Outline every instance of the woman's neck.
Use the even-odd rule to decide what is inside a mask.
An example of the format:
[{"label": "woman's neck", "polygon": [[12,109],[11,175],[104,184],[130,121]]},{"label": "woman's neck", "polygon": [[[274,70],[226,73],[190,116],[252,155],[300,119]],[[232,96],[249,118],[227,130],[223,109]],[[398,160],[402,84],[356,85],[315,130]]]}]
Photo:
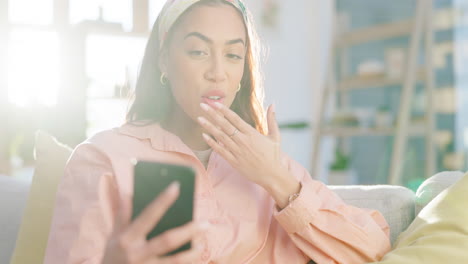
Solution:
[{"label": "woman's neck", "polygon": [[171,113],[166,120],[166,121],[161,124],[164,129],[178,136],[190,149],[195,150],[206,150],[211,147],[203,140],[202,134],[204,131],[202,127],[195,121],[191,118],[181,109],[177,107],[177,110],[171,111]]}]

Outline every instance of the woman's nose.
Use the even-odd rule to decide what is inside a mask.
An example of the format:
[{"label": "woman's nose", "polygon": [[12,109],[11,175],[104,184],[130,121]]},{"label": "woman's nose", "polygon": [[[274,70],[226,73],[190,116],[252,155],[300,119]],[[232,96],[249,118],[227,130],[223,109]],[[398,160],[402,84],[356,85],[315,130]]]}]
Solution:
[{"label": "woman's nose", "polygon": [[218,83],[223,81],[226,79],[226,75],[225,68],[223,64],[222,56],[212,56],[210,59],[210,64],[205,74],[205,78],[210,81]]}]

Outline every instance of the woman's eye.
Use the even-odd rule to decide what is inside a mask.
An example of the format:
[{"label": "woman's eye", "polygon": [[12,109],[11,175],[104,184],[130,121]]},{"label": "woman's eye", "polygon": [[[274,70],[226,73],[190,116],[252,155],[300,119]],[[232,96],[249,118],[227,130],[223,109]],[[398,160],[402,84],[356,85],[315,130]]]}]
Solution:
[{"label": "woman's eye", "polygon": [[189,51],[188,53],[190,56],[199,57],[207,55],[207,53],[203,51],[199,50],[191,50],[193,51]]},{"label": "woman's eye", "polygon": [[227,57],[231,59],[240,60],[244,59],[242,57],[235,54],[227,54]]}]

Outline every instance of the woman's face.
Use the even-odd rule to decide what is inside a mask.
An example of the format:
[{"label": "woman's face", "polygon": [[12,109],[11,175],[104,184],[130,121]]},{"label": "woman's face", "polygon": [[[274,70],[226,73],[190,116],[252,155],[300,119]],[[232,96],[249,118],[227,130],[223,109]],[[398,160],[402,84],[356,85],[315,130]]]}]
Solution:
[{"label": "woman's face", "polygon": [[171,88],[177,104],[174,111],[182,111],[193,120],[204,113],[200,107],[200,103],[212,104],[218,102],[230,107],[235,98],[244,70],[246,50],[246,31],[242,17],[235,8],[228,5],[217,5],[215,6],[198,6],[185,15],[180,22],[174,29],[167,55],[162,62],[161,71],[167,73]]}]

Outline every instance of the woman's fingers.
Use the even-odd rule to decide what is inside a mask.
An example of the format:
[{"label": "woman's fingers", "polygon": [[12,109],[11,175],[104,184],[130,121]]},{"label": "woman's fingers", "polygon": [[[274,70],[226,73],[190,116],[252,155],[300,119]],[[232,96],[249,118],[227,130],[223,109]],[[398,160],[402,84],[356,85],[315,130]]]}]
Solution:
[{"label": "woman's fingers", "polygon": [[199,224],[197,223],[191,222],[184,225],[167,231],[156,237],[150,240],[147,245],[145,250],[147,254],[145,258],[153,255],[164,255],[177,249],[189,242],[198,234],[205,231],[209,228],[209,223],[203,223]]},{"label": "woman's fingers", "polygon": [[219,143],[214,140],[209,136],[207,134],[203,133],[202,135],[204,139],[211,148],[216,152],[222,156],[228,161],[232,163],[231,164],[236,161],[236,159],[232,153],[224,147],[221,146],[220,143]]},{"label": "woman's fingers", "polygon": [[268,109],[267,114],[268,132],[268,136],[276,142],[280,142],[281,138],[280,137],[280,132],[278,124],[276,119],[275,112],[275,106],[273,103]]},{"label": "woman's fingers", "polygon": [[182,252],[176,254],[171,256],[159,258],[144,263],[146,264],[184,264],[193,263],[199,261],[201,257],[202,253],[202,249],[200,248],[192,248],[192,249]]},{"label": "woman's fingers", "polygon": [[215,109],[220,113],[235,127],[241,132],[245,134],[247,134],[253,131],[256,131],[252,126],[247,123],[236,113],[229,108],[220,103],[215,103]]},{"label": "woman's fingers", "polygon": [[230,123],[226,118],[213,108],[206,104],[202,103],[200,105],[203,110],[207,113],[209,119],[213,121],[213,124],[220,128],[225,134],[230,135],[234,132],[237,128]]},{"label": "woman's fingers", "polygon": [[166,212],[172,205],[177,199],[179,195],[179,182],[173,182],[170,186],[145,208],[142,212],[128,227],[124,233],[124,237],[129,237],[130,240],[139,238],[144,237],[150,232],[159,221]]},{"label": "woman's fingers", "polygon": [[[226,147],[229,151],[233,153],[233,154],[238,152],[238,146],[228,134],[219,128],[218,128],[213,124],[203,117],[198,117],[198,121],[207,131],[208,132]],[[240,135],[234,135],[238,137]],[[208,138],[204,137],[206,141],[206,139]]]},{"label": "woman's fingers", "polygon": [[191,263],[200,259],[201,250],[194,248],[180,253],[173,256],[162,257],[194,239],[195,236],[209,228],[209,224],[200,224],[188,223],[183,226],[169,230],[146,242],[146,236],[157,224],[166,212],[177,199],[179,195],[179,182],[173,182],[170,186],[148,205],[136,219],[115,239],[109,244],[112,248],[114,255],[110,255],[104,258],[111,261],[108,263],[113,263],[115,259],[123,260],[127,260],[133,263],[157,264],[164,263]]}]

